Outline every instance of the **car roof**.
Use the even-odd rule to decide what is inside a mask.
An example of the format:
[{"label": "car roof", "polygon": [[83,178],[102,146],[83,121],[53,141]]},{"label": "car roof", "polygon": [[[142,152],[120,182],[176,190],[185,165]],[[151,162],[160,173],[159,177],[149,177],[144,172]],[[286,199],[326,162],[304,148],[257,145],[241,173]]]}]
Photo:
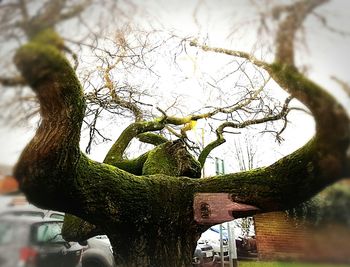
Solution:
[{"label": "car roof", "polygon": [[1,210],[1,212],[16,211],[31,211],[40,212],[44,212],[49,211],[37,207],[31,204],[24,204],[26,205],[14,206],[8,206],[5,208]]},{"label": "car roof", "polygon": [[32,216],[18,216],[11,214],[6,214],[0,217],[0,221],[18,222],[23,223],[28,223],[28,224],[44,222],[62,222],[62,220],[49,218],[44,218]]},{"label": "car roof", "polygon": [[33,205],[29,203],[25,203],[27,204],[16,206],[7,206],[6,208],[0,209],[0,216],[2,216],[6,214],[13,214],[17,213],[17,214],[22,212],[25,213],[35,213],[42,214],[42,217],[47,217],[50,215],[55,214],[59,214],[64,216],[64,213],[62,212],[44,209],[42,209]]}]

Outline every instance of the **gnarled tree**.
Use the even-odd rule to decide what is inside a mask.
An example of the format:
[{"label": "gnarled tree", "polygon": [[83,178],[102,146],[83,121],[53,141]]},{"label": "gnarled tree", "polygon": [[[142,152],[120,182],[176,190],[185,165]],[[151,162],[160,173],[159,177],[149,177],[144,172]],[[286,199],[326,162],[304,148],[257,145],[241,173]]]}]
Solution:
[{"label": "gnarled tree", "polygon": [[[124,105],[135,113],[136,121],[125,129],[106,156],[104,164],[89,159],[79,148],[80,133],[86,105],[82,88],[73,68],[65,57],[65,43],[55,30],[56,19],[59,15],[52,16],[53,22],[38,25],[33,17],[33,27],[28,23],[23,25],[28,41],[16,51],[15,63],[22,76],[11,82],[27,83],[35,93],[40,104],[41,123],[34,137],[21,154],[15,169],[15,176],[29,201],[40,207],[62,211],[72,215],[66,217],[65,228],[66,239],[80,240],[98,233],[107,234],[114,249],[117,266],[191,266],[191,260],[198,236],[209,227],[194,219],[194,200],[200,193],[228,193],[234,201],[252,208],[243,215],[287,209],[309,198],[323,188],[349,174],[349,145],[350,141],[349,118],[344,108],[327,92],[300,72],[294,62],[294,36],[309,13],[326,0],[297,1],[290,6],[281,7],[275,12],[285,12],[276,35],[276,55],[273,62],[263,62],[244,52],[206,46],[192,40],[191,45],[210,53],[221,53],[245,59],[265,71],[290,95],[278,112],[272,112],[243,121],[226,121],[216,129],[217,139],[205,147],[197,160],[187,150],[185,145],[186,131],[191,128],[194,121],[220,114],[234,113],[237,109],[247,107],[257,96],[259,89],[235,105],[184,117],[169,116],[162,110],[161,116],[146,122],[135,107],[119,100],[119,105]],[[224,135],[226,128],[241,128],[251,125],[285,118],[290,110],[289,105],[291,98],[296,98],[310,110],[316,122],[316,134],[306,145],[270,166],[249,171],[198,179],[206,158],[214,148],[225,142]],[[123,154],[130,141],[136,137],[155,145],[155,148],[135,159],[126,159]],[[173,125],[182,127],[179,140],[171,141],[152,133]],[[244,214],[233,211],[233,216],[238,217]]]}]

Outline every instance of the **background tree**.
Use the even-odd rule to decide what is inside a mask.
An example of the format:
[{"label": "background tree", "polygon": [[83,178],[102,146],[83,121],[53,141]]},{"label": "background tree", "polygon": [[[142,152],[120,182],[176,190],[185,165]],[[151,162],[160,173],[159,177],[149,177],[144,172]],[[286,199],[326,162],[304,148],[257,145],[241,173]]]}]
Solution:
[{"label": "background tree", "polygon": [[[295,63],[295,36],[306,18],[319,6],[329,1],[322,0],[300,1],[272,9],[276,21],[275,58],[269,62],[258,59],[249,53],[208,46],[195,39],[184,39],[180,45],[209,53],[222,54],[246,61],[260,74],[260,85],[250,75],[236,102],[230,100],[222,106],[211,106],[183,116],[172,115],[169,110],[159,108],[147,117],[137,101],[113,82],[109,73],[119,64],[119,58],[126,57],[129,47],[125,38],[119,36],[117,40],[118,50],[112,63],[101,66],[102,85],[85,96],[72,64],[66,59],[66,53],[72,54],[65,41],[58,33],[61,22],[71,17],[67,13],[83,14],[91,2],[74,3],[63,1],[49,1],[35,12],[26,12],[26,7],[37,2],[19,1],[14,5],[3,3],[2,10],[16,7],[22,18],[14,24],[9,23],[10,28],[17,26],[25,33],[24,41],[15,52],[14,61],[20,75],[13,78],[3,77],[2,83],[8,85],[29,85],[34,92],[40,105],[41,122],[33,139],[24,149],[15,169],[15,176],[29,201],[41,207],[66,212],[65,233],[67,239],[79,240],[103,232],[109,236],[118,266],[190,266],[193,252],[199,235],[209,227],[194,219],[194,201],[201,193],[227,193],[233,201],[243,204],[248,204],[251,209],[245,212],[244,216],[260,212],[266,212],[290,208],[308,199],[323,188],[349,174],[349,119],[346,111],[335,98],[303,74]],[[279,120],[287,123],[287,116],[293,108],[289,104],[294,97],[305,105],[312,114],[316,123],[316,134],[306,145],[270,166],[247,171],[199,179],[202,167],[211,151],[225,142],[225,135],[232,130]],[[106,91],[112,104],[131,112],[135,120],[120,135],[107,154],[103,163],[93,161],[80,151],[79,143],[81,127],[85,116],[86,101],[104,107],[103,95],[98,94]],[[219,120],[214,129],[217,138],[200,150],[197,159],[187,150],[191,145],[187,134],[196,122],[205,119]],[[263,91],[269,79],[273,80],[290,95],[278,106],[265,105]],[[153,149],[135,158],[126,158],[124,154],[132,139],[136,137],[154,145]],[[165,130],[176,136],[174,141],[159,134]],[[277,138],[287,125],[283,122],[281,128],[276,133]],[[244,215],[233,209],[232,216],[239,217]],[[264,16],[264,24],[273,22]],[[7,22],[18,17],[7,17]]]}]

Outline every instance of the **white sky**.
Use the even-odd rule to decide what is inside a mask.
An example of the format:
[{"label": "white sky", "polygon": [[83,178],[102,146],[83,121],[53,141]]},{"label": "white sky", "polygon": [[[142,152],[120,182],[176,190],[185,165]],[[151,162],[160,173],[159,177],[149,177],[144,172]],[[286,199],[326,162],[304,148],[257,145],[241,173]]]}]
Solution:
[{"label": "white sky", "polygon": [[[208,37],[207,42],[211,45],[234,49],[244,50],[248,52],[252,51],[252,43],[256,43],[254,31],[249,29],[248,23],[250,18],[245,17],[252,9],[246,4],[250,1],[236,0],[198,1],[202,3],[197,11],[197,17],[198,23],[196,24],[193,16],[197,1],[181,1],[155,0],[144,1],[138,0],[137,4],[146,7],[144,12],[139,11],[137,23],[144,23],[147,18],[154,25],[161,25],[166,29],[173,30],[176,34],[181,36]],[[350,101],[334,82],[329,79],[331,74],[350,83],[348,74],[350,58],[349,48],[350,44],[350,36],[345,38],[322,29],[322,25],[314,19],[309,19],[306,24],[307,42],[308,48],[302,47],[297,59],[300,64],[309,66],[309,76],[326,88],[331,88],[332,92],[341,100],[344,106],[350,108]],[[314,122],[309,117],[299,113],[290,117],[292,122],[283,136],[286,140],[280,147],[271,139],[265,138],[259,148],[258,155],[260,164],[264,165],[272,163],[278,157],[285,155],[301,146],[313,135]],[[9,129],[3,126],[0,130],[0,163],[11,164],[15,163],[21,151],[34,132],[28,128]],[[171,87],[172,72],[168,73],[165,69],[160,84],[169,89],[186,92],[191,98],[202,98],[201,89],[196,81],[196,71],[191,58],[180,58],[184,72],[188,72],[189,80],[185,83]],[[332,26],[345,30],[350,29],[350,1],[342,0],[336,0],[318,10],[323,14],[327,14]],[[233,147],[229,145],[225,150],[219,149],[212,155],[225,158],[228,171],[234,169],[232,156],[229,151]],[[91,158],[101,161],[112,143],[107,143],[94,148]],[[209,72],[221,63],[217,55],[207,55],[205,71]],[[228,38],[234,27],[242,19],[246,20],[244,31],[238,32],[236,38]],[[198,128],[193,134],[200,135]],[[117,131],[113,126],[111,131]],[[86,143],[83,137],[82,143]]]}]

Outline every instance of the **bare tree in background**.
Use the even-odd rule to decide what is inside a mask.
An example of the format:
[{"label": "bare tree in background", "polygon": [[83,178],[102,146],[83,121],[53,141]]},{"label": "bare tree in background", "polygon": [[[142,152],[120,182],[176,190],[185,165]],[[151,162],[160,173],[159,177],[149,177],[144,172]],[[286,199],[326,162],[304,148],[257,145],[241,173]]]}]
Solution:
[{"label": "bare tree in background", "polygon": [[[93,75],[83,80],[92,84],[85,96],[74,68],[74,54],[64,39],[64,20],[82,15],[93,2],[73,3],[61,0],[42,3],[34,1],[17,1],[15,7],[21,18],[19,24],[13,21],[17,16],[7,17],[8,29],[17,29],[17,24],[25,34],[14,54],[14,62],[20,75],[2,77],[2,83],[8,85],[29,85],[35,94],[40,106],[41,121],[34,138],[23,151],[15,169],[15,176],[29,201],[40,207],[62,211],[68,214],[65,219],[64,232],[66,240],[83,240],[98,233],[107,233],[114,250],[117,266],[189,266],[198,236],[211,225],[194,219],[194,200],[204,193],[227,193],[233,201],[249,207],[244,216],[290,208],[306,200],[328,185],[349,175],[349,118],[345,109],[326,91],[303,74],[295,63],[295,37],[307,16],[327,1],[323,0],[299,1],[278,8],[275,12],[282,14],[277,22],[274,42],[276,50],[274,59],[270,62],[263,61],[246,52],[208,46],[197,40],[184,39],[180,47],[195,49],[204,53],[214,53],[228,56],[236,60],[243,76],[247,75],[245,84],[236,83],[237,99],[232,99],[230,95],[225,96],[221,106],[206,106],[195,112],[183,112],[181,116],[173,113],[172,105],[155,106],[147,113],[148,102],[140,99],[141,95],[132,89],[121,79],[112,78],[112,72],[119,69],[123,57],[125,78],[128,70],[127,63],[133,60],[132,53],[147,46],[131,46],[124,35],[117,34],[114,40],[117,49],[107,59],[98,53],[100,84],[95,84]],[[316,122],[316,134],[306,145],[268,167],[199,179],[201,171],[209,154],[226,141],[225,135],[250,126],[263,125],[268,132],[272,121],[281,121],[281,127],[275,131],[277,139],[285,128],[288,114],[294,109],[289,105],[293,98],[303,103],[310,111]],[[91,104],[88,110],[97,119],[102,108],[114,111],[117,116],[126,113],[134,118],[134,122],[127,126],[108,152],[103,163],[90,160],[79,148],[80,134],[87,102]],[[199,152],[197,158],[187,151],[191,144],[188,133],[199,120],[211,120],[218,123],[211,123],[216,137]],[[280,104],[267,101],[264,91],[271,78],[290,95]],[[125,150],[134,138],[155,145],[153,149],[135,158],[125,158]],[[240,64],[250,65],[260,78],[256,80]],[[27,5],[43,5],[36,12],[26,12]],[[141,62],[136,55],[133,68],[145,62],[141,52]],[[176,137],[171,140],[163,135],[164,130]],[[1,3],[1,9],[14,7],[8,3]],[[233,216],[240,217],[244,214],[232,209]],[[94,51],[102,49],[95,42]],[[66,56],[71,57],[73,64],[68,61]],[[137,81],[137,71],[134,76]]]},{"label": "bare tree in background", "polygon": [[[107,33],[115,23],[122,25],[131,19],[130,13],[137,8],[129,1],[119,2],[124,9],[120,8],[116,1],[105,1],[83,0],[68,1],[64,0],[60,1],[43,1],[17,0],[15,1],[2,1],[0,8],[0,41],[2,44],[2,48],[0,52],[1,57],[0,86],[0,92],[1,100],[0,107],[2,111],[1,117],[8,123],[12,125],[24,122],[38,114],[39,109],[39,105],[34,95],[26,86],[28,85],[18,73],[13,63],[13,57],[17,48],[23,44],[40,30],[49,28],[56,29],[64,33],[64,42],[61,48],[66,54],[69,60],[76,70],[81,63],[83,69],[78,69],[79,73],[84,72],[87,66],[79,56],[82,51],[89,51],[96,54],[96,51],[107,51],[99,45],[106,38],[101,33]],[[108,20],[104,19],[108,16]],[[81,74],[81,78],[85,77]]]}]

